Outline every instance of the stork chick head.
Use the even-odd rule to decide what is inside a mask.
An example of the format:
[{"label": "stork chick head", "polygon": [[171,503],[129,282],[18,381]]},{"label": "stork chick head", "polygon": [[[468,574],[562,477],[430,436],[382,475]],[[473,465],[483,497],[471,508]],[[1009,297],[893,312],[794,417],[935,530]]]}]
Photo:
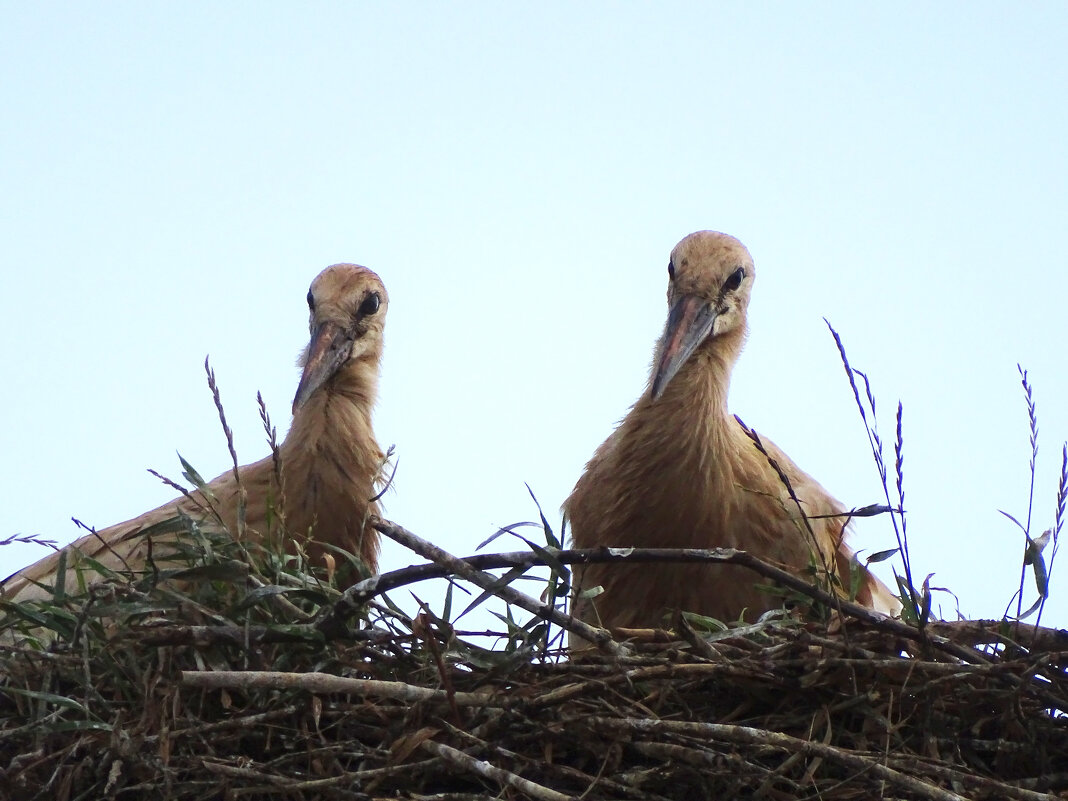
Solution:
[{"label": "stork chick head", "polygon": [[293,403],[294,413],[317,391],[348,365],[368,359],[377,363],[382,351],[384,322],[389,299],[380,278],[373,271],[358,265],[341,263],[327,267],[313,281],[307,296],[310,315],[310,342],[300,358],[303,372]]},{"label": "stork chick head", "polygon": [[713,231],[699,231],[682,239],[672,251],[668,266],[669,284],[667,293],[669,316],[657,350],[656,362],[651,387],[651,397],[655,401],[690,357],[706,342],[731,341],[732,350],[739,349],[746,332],[746,311],[755,274],[753,260],[744,245],[734,237]]}]

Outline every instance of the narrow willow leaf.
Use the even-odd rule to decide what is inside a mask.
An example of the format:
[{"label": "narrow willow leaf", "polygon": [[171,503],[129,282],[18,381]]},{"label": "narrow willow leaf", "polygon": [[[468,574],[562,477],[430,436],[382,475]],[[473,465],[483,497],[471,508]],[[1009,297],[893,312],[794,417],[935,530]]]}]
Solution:
[{"label": "narrow willow leaf", "polygon": [[515,533],[513,530],[524,527],[534,527],[538,525],[531,521],[522,521],[500,528],[492,535],[478,545],[475,550],[480,550],[494,541],[502,535]]},{"label": "narrow willow leaf", "polygon": [[999,509],[998,512],[1004,516],[1017,525],[1020,529],[1022,531],[1026,533],[1026,529],[1015,517],[1008,513],[1004,511]]},{"label": "narrow willow leaf", "polygon": [[198,489],[203,490],[207,487],[207,483],[200,475],[184,458],[179,452],[177,454],[183,469],[183,474],[188,481]]},{"label": "narrow willow leaf", "polygon": [[893,508],[884,504],[872,504],[857,509],[853,509],[848,515],[852,517],[870,517],[893,512]]},{"label": "narrow willow leaf", "polygon": [[894,556],[899,552],[898,547],[877,552],[866,558],[866,563],[871,564],[884,561]]},{"label": "narrow willow leaf", "polygon": [[480,605],[487,598],[494,595],[499,588],[507,586],[514,580],[525,572],[526,567],[516,567],[511,569],[502,576],[498,578],[488,587],[483,590],[461,613],[457,618],[457,620],[461,619],[473,609]]},{"label": "narrow willow leaf", "polygon": [[559,549],[562,547],[559,541],[553,532],[552,528],[546,518],[539,503],[530,486],[525,483],[527,489],[538,510],[546,540],[547,546]]},{"label": "narrow willow leaf", "polygon": [[84,714],[90,714],[88,709],[75,699],[66,696],[50,693],[25,689],[10,685],[4,687],[4,692],[29,698],[42,701],[47,704],[60,707],[72,709]]}]

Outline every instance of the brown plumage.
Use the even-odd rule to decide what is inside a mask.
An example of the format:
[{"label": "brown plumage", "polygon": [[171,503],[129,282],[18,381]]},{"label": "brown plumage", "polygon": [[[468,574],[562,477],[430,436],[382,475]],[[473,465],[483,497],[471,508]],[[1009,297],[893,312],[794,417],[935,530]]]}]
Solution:
[{"label": "brown plumage", "polygon": [[[376,393],[388,297],[377,274],[356,264],[338,264],[327,268],[313,280],[308,296],[311,339],[301,358],[303,371],[293,404],[293,419],[289,433],[279,448],[282,484],[279,488],[272,456],[239,468],[240,484],[247,493],[245,539],[260,542],[278,535],[280,505],[290,552],[296,540],[303,544],[313,565],[322,566],[327,543],[357,554],[373,572],[377,567],[379,539],[367,516],[379,512],[372,500],[383,459],[373,434],[371,415]],[[77,564],[81,553],[113,569],[144,569],[149,550],[143,531],[181,513],[198,520],[213,520],[202,492],[194,491],[133,519],[88,535],[67,547],[69,567]],[[37,585],[53,586],[59,559],[57,552],[7,578],[0,587],[1,596],[15,601],[49,597],[51,593]],[[231,470],[209,482],[214,507],[232,534],[238,533],[239,486]],[[153,560],[165,559],[168,534],[152,534]],[[98,575],[88,568],[83,575],[89,581]]]},{"label": "brown plumage", "polygon": [[[809,520],[816,537],[809,534],[780,478],[728,410],[729,379],[747,334],[746,313],[755,272],[750,254],[738,240],[721,233],[701,231],[684,238],[673,250],[669,264],[668,320],[655,351],[653,367],[647,388],[615,431],[596,451],[565,504],[575,548],[618,547],[740,548],[799,575],[807,575],[813,557],[849,582],[848,565],[854,554],[842,540],[842,518]],[[577,590],[601,586],[604,592],[591,599],[576,599],[575,612],[581,619],[611,627],[661,627],[674,610],[690,611],[732,622],[744,614],[747,620],[780,605],[780,599],[754,588],[761,578],[742,567],[718,565],[589,565],[574,572]],[[769,440],[761,441],[786,474],[808,517],[840,514],[844,508]],[[858,602],[890,614],[899,609],[894,594],[864,568]]]}]

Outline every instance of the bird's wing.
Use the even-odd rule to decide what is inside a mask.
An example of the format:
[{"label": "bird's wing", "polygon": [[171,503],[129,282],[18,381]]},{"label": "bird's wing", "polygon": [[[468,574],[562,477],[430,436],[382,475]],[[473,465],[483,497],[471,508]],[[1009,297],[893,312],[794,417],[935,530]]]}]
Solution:
[{"label": "bird's wing", "polygon": [[856,597],[858,603],[888,615],[898,615],[901,610],[901,604],[894,592],[857,559],[856,554],[846,541],[853,529],[852,521],[848,521],[846,508],[813,478],[801,469],[774,443],[767,439],[761,439],[764,447],[785,473],[796,495],[801,501],[817,539],[817,547],[828,556],[834,553],[835,567],[842,582],[848,589],[851,575],[851,565],[856,565],[861,572],[861,578]]},{"label": "bird's wing", "polygon": [[[198,492],[172,501],[135,518],[86,535],[62,549],[18,571],[0,583],[0,596],[7,600],[26,601],[52,598],[62,559],[65,563],[64,586],[70,590],[75,587],[75,581],[86,585],[105,576],[107,571],[122,572],[143,570],[151,552],[153,561],[165,563],[168,556],[173,556],[173,549],[165,546],[174,542],[179,532],[187,531],[187,527],[178,517],[183,515],[199,519],[211,516]],[[98,563],[103,570],[98,569],[93,563]]]}]

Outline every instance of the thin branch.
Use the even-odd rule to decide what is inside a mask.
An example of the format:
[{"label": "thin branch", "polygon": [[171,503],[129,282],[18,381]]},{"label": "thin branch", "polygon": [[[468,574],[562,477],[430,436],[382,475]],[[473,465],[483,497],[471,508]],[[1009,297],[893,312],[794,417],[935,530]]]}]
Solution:
[{"label": "thin branch", "polygon": [[1013,623],[1014,640],[1008,641],[1003,630],[1005,621],[990,619],[984,620],[937,621],[930,623],[931,630],[956,642],[973,645],[1006,643],[1018,647],[1023,646],[1032,651],[1055,652],[1068,651],[1068,631],[1061,629],[1043,628],[1036,624]]},{"label": "thin branch", "polygon": [[[350,693],[368,697],[383,698],[410,703],[431,701],[449,703],[450,694],[443,690],[436,690],[400,682],[350,678],[324,673],[298,673],[270,671],[181,671],[180,682],[186,686],[205,689],[298,689],[318,694],[337,693]],[[479,693],[460,692],[451,694],[451,699],[458,706],[499,706],[500,702],[494,702],[491,696]]]},{"label": "thin branch", "polygon": [[589,719],[589,724],[596,729],[626,736],[645,735],[679,734],[704,739],[713,739],[739,743],[766,745],[825,759],[856,771],[869,772],[899,788],[933,801],[968,801],[964,797],[888,767],[869,756],[777,732],[730,724],[705,723],[636,718],[612,718],[594,717]]},{"label": "thin branch", "polygon": [[523,778],[515,774],[468,755],[459,750],[428,739],[421,744],[422,748],[435,754],[455,765],[504,786],[511,787],[541,801],[573,801],[574,796],[566,795]]},{"label": "thin branch", "polygon": [[[436,564],[416,566],[369,578],[351,587],[315,623],[325,633],[335,632],[349,615],[373,597],[403,585],[426,579],[455,575],[485,589],[494,586],[494,593],[504,600],[567,629],[592,642],[608,641],[618,648],[607,632],[587,625],[510,587],[500,587],[498,578],[482,571],[497,568],[535,567],[547,564],[542,557],[529,551],[456,558],[390,521],[378,520],[374,525],[380,532],[417,552]],[[665,549],[609,548],[564,550],[546,548],[546,552],[561,564],[630,563],[717,563],[739,565],[884,631],[922,644],[926,641],[922,632],[906,623],[844,599],[811,584],[807,580],[769,564],[746,552],[733,549]],[[990,661],[983,655],[943,638],[933,640],[947,654],[971,663]]]},{"label": "thin branch", "polygon": [[498,577],[472,568],[467,563],[400,526],[385,520],[374,518],[374,526],[382,534],[426,558],[436,562],[452,571],[455,575],[484,589],[492,589],[493,593],[507,603],[520,607],[537,616],[550,621],[614,655],[619,655],[628,651],[625,647],[614,641],[610,633],[603,629],[593,627],[556,609],[552,603],[543,603],[509,586],[501,586]]}]

